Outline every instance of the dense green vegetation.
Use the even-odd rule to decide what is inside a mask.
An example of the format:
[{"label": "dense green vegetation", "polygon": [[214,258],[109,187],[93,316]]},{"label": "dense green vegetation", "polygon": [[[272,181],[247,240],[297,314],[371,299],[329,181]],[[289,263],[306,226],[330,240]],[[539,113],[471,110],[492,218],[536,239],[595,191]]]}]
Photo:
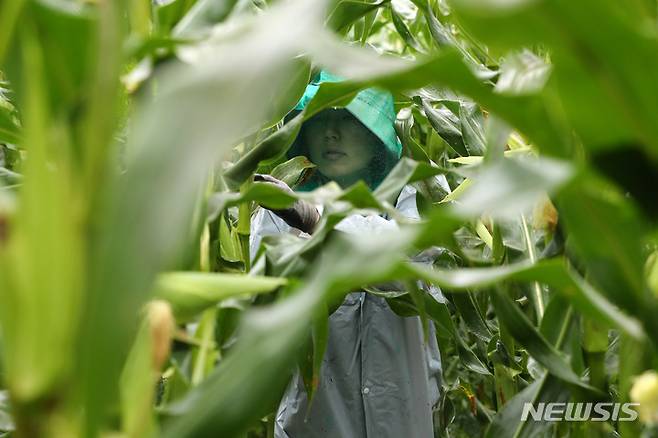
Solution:
[{"label": "dense green vegetation", "polygon": [[[658,10],[654,0],[465,0],[361,1],[175,0],[153,4],[148,0],[0,0],[0,387],[0,433],[21,437],[123,436],[128,437],[270,436],[273,410],[296,362],[313,390],[326,340],[327,309],[347,292],[383,281],[422,279],[440,286],[449,299],[445,305],[415,289],[386,297],[393,309],[436,322],[444,367],[444,392],[436,413],[436,436],[536,437],[652,436],[658,408],[658,384],[651,378],[658,367],[658,202]],[[357,91],[374,85],[394,92],[405,158],[374,193],[361,183],[345,190],[333,185],[295,196],[253,179],[255,171],[271,173],[293,186],[311,166],[306,160],[283,158],[302,122],[327,107],[346,105]],[[319,229],[309,241],[289,235],[269,240],[251,265],[248,245],[250,216],[256,204],[283,208],[299,196],[328,205]],[[572,423],[519,422],[523,401],[628,401],[636,377],[645,373],[633,394],[642,401],[641,421]],[[423,220],[414,224],[400,218],[401,230],[376,241],[347,238],[331,230],[341,218],[363,208],[396,214],[390,203],[404,184],[415,185]],[[282,121],[320,66],[349,79],[324,86],[305,110],[283,127]],[[434,270],[413,265],[409,256],[433,247]],[[431,177],[444,172],[453,190],[447,194]]]}]

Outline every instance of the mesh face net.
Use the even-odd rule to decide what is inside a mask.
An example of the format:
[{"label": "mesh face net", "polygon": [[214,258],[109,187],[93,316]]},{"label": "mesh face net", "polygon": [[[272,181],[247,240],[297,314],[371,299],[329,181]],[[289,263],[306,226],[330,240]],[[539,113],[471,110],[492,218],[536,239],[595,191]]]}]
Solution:
[{"label": "mesh face net", "polygon": [[[359,123],[364,130],[368,130],[371,134],[372,141],[371,146],[374,150],[373,157],[367,167],[362,171],[361,178],[371,189],[376,188],[386,176],[397,160],[397,158],[375,134],[359,121]],[[323,175],[316,168],[311,170],[307,176],[295,189],[299,191],[310,191],[330,181],[330,178]],[[289,159],[298,156],[304,156],[309,158],[309,154],[308,147],[303,140],[306,136],[304,124],[289,151],[287,155]]]}]

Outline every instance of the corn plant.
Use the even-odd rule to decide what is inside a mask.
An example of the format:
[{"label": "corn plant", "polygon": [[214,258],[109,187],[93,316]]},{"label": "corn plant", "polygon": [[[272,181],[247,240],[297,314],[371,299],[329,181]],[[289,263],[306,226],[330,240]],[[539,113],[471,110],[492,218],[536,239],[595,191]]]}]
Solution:
[{"label": "corn plant", "polygon": [[[0,0],[0,387],[0,432],[4,436],[271,437],[276,407],[295,365],[302,370],[309,393],[315,391],[327,338],[327,315],[346,293],[383,282],[421,280],[441,288],[448,298],[445,304],[416,289],[386,297],[393,311],[435,322],[443,361],[443,392],[435,413],[435,437],[487,436],[653,436],[658,415],[658,236],[655,191],[658,179],[658,84],[657,2],[650,0],[579,0],[381,0],[269,1],[265,0]],[[314,191],[289,193],[252,179],[255,172],[270,173],[294,187],[312,165],[306,158],[284,158],[304,122],[325,108],[346,106],[358,91],[372,86],[387,89],[395,95],[398,136],[404,146],[403,159],[374,192],[361,183],[345,189],[331,184]],[[300,198],[325,205],[325,214],[310,240],[288,235],[269,238],[254,253],[249,246],[250,217],[256,207],[284,208]],[[524,403],[640,402],[637,421],[563,422],[521,421]],[[400,230],[374,241],[336,233],[332,228],[346,216],[366,210],[387,213],[399,220]],[[320,67],[347,78],[344,82],[323,85],[304,111],[282,123]],[[407,183],[417,188],[420,222],[397,217],[391,203]],[[438,174],[447,176],[449,192],[436,183]],[[419,256],[430,257],[431,267],[414,263]]]}]

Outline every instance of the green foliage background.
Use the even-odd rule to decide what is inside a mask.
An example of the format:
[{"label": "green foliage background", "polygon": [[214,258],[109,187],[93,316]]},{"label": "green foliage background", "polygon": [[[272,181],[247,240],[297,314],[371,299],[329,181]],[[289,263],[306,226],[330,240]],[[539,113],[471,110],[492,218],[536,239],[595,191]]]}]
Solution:
[{"label": "green foliage background", "polygon": [[[328,311],[349,291],[390,280],[423,280],[441,287],[449,299],[444,305],[415,288],[385,295],[395,311],[435,321],[444,365],[443,395],[435,413],[436,436],[629,436],[654,436],[651,421],[566,423],[519,422],[523,401],[628,401],[634,377],[657,367],[658,311],[657,207],[658,167],[658,6],[654,0],[467,0],[359,1],[176,0],[151,4],[150,0],[0,0],[0,380],[0,429],[5,436],[119,436],[132,437],[271,436],[274,410],[294,366],[299,364],[312,392],[326,343]],[[294,186],[311,166],[305,159],[283,159],[302,122],[327,107],[346,105],[358,91],[374,85],[394,92],[404,159],[374,193],[361,184],[344,190],[332,185],[308,193],[288,194],[252,179],[254,171],[269,172]],[[327,205],[323,219],[312,239],[284,236],[268,239],[252,263],[248,243],[251,214],[257,202],[270,207],[288,206],[297,196]],[[413,223],[400,218],[401,231],[374,241],[343,237],[332,229],[346,215],[365,209],[397,214],[390,203],[405,184],[414,184],[423,220]],[[322,66],[349,79],[323,86],[304,112],[282,127],[282,119],[301,95],[311,75]],[[177,323],[172,350],[168,352],[170,307]],[[420,251],[434,262],[432,270],[412,262]],[[432,177],[443,172],[453,189],[447,194]],[[146,306],[154,297],[169,303]]]}]

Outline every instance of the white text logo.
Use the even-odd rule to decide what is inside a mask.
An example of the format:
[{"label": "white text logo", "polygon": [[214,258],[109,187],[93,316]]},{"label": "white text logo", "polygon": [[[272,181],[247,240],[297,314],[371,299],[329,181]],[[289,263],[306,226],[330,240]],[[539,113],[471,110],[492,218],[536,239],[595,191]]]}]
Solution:
[{"label": "white text logo", "polygon": [[554,422],[561,421],[633,421],[637,419],[639,413],[632,407],[639,406],[639,403],[613,403],[609,402],[589,403],[554,402],[548,403],[541,402],[536,404],[525,402],[523,408],[521,421],[527,421],[529,416],[535,421],[550,421]]}]

